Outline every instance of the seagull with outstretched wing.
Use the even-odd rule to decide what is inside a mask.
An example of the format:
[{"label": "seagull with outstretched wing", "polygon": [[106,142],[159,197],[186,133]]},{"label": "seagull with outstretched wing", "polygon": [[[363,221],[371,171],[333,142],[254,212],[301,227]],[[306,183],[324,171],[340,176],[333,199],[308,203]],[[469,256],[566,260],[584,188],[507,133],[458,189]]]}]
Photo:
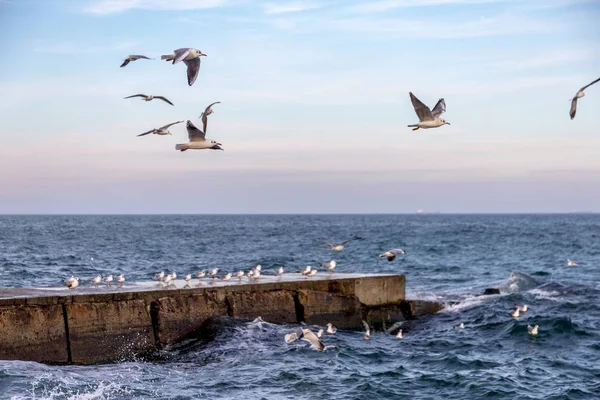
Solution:
[{"label": "seagull with outstretched wing", "polygon": [[417,130],[420,128],[426,129],[439,127],[446,124],[450,125],[450,123],[439,117],[441,114],[446,111],[446,107],[444,99],[439,99],[433,111],[423,103],[411,92],[409,92],[410,98],[414,109],[419,119],[417,124],[408,125],[408,127],[413,127],[413,130]]},{"label": "seagull with outstretched wing", "polygon": [[584,90],[588,87],[600,81],[600,78],[599,78],[581,88],[571,100],[570,116],[571,120],[575,118],[577,105],[577,100],[585,96]]}]

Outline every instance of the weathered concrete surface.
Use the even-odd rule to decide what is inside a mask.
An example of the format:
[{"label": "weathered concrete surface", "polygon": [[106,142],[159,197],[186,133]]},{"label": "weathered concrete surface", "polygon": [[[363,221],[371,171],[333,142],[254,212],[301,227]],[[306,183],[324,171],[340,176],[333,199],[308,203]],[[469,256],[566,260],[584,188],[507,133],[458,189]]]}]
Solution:
[{"label": "weathered concrete surface", "polygon": [[99,302],[66,304],[65,308],[67,317],[71,355],[71,361],[75,363],[87,363],[118,358],[130,354],[153,350],[155,346],[155,342],[150,315],[145,302],[141,300],[125,300],[116,302]]},{"label": "weathered concrete surface", "polygon": [[443,305],[437,302],[432,301],[416,300],[410,300],[408,301],[403,301],[400,306],[406,318],[411,319],[418,318],[422,316],[436,313],[442,309]]},{"label": "weathered concrete surface", "polygon": [[199,294],[168,297],[162,297],[152,303],[151,308],[152,317],[156,334],[157,344],[160,347],[174,344],[190,336],[200,328],[204,321],[213,316],[221,316],[228,315],[228,309],[224,293],[210,292]]},{"label": "weathered concrete surface", "polygon": [[31,361],[64,363],[68,362],[67,340],[62,305],[42,305],[40,306],[24,306],[0,307],[0,359]]},{"label": "weathered concrete surface", "polygon": [[302,314],[300,320],[312,325],[325,325],[330,322],[337,327],[343,329],[348,328],[355,329],[362,326],[361,304],[357,297],[342,294],[318,291],[304,290],[298,291],[298,300],[302,308]]},{"label": "weathered concrete surface", "polygon": [[226,298],[231,308],[231,316],[250,319],[253,319],[259,316],[264,320],[273,323],[293,323],[297,322],[297,315],[295,302],[291,292],[282,290],[277,290],[273,291],[265,291],[233,292],[228,294]]}]

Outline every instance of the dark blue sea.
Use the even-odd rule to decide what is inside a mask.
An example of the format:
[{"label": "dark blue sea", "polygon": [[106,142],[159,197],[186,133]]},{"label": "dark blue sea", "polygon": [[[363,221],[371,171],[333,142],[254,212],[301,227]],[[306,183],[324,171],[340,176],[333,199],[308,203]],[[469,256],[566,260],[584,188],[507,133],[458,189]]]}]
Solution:
[{"label": "dark blue sea", "polygon": [[[326,352],[314,351],[302,340],[287,345],[282,337],[296,326],[239,320],[222,328],[212,342],[190,340],[185,346],[164,350],[148,359],[128,359],[121,362],[86,366],[49,366],[33,362],[0,361],[0,399],[480,399],[600,399],[600,215],[437,215],[77,216],[0,216],[0,287],[61,287],[63,279],[73,274],[83,277],[124,273],[128,282],[148,281],[157,270],[176,271],[180,277],[210,266],[231,272],[261,264],[265,273],[282,264],[288,273],[320,261],[338,260],[336,272],[401,273],[407,276],[407,298],[438,300],[449,307],[434,315],[403,324],[404,339],[376,331],[370,341],[363,341],[361,332],[339,330],[336,335],[324,337]],[[401,246],[408,253],[391,263],[377,258],[385,250]],[[333,253],[318,243],[354,239],[340,253]],[[528,304],[527,315],[514,319],[507,313],[517,304]],[[501,295],[480,296],[487,287],[500,287]],[[528,334],[527,325],[540,325],[536,338]],[[567,267],[567,258],[579,263],[579,267]],[[463,322],[465,329],[452,329]]]}]

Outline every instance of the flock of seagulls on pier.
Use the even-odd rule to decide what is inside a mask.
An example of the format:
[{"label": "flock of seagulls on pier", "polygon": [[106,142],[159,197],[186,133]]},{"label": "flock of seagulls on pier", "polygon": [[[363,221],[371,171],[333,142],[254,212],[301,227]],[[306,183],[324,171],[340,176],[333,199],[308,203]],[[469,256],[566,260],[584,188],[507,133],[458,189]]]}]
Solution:
[{"label": "flock of seagulls on pier", "polygon": [[[451,124],[447,121],[440,117],[446,110],[446,103],[444,98],[440,98],[432,110],[420,100],[411,92],[409,92],[410,99],[419,122],[407,125],[414,130],[437,128]],[[191,120],[187,120],[186,125],[189,143],[176,144],[175,150],[182,152],[193,149],[198,150],[206,149],[217,150],[224,150],[218,140],[206,139],[207,127],[207,118],[213,111],[211,107],[221,102],[217,101],[209,105],[201,115],[203,125],[202,130],[195,126]],[[207,57],[201,50],[194,48],[180,48],[175,50],[170,54],[161,56],[161,60],[172,61],[173,65],[183,62],[187,68],[187,82],[190,87],[197,81],[201,64],[201,57]],[[580,88],[571,100],[570,114],[571,120],[575,117],[577,106],[577,101],[585,95],[584,90],[600,80],[599,78]],[[176,121],[157,128],[154,128],[136,136],[145,136],[149,134],[166,135],[172,135],[168,128],[184,121]],[[174,104],[164,96],[143,94],[139,93],[125,97],[127,99],[138,97],[147,102],[157,98],[173,106]],[[145,55],[128,55],[120,66],[124,67],[137,60],[153,60]],[[344,243],[337,245],[327,244],[343,250]]]}]

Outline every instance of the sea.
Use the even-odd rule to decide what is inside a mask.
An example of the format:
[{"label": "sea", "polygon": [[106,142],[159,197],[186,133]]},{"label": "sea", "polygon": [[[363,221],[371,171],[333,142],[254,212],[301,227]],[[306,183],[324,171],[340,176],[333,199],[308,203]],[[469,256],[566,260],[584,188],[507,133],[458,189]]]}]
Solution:
[{"label": "sea", "polygon": [[[256,320],[233,319],[219,328],[210,341],[199,337],[144,358],[136,357],[93,365],[50,365],[21,361],[0,361],[0,399],[486,399],[600,399],[600,214],[534,215],[413,215],[184,215],[0,216],[0,287],[61,287],[64,278],[124,273],[128,282],[149,281],[157,271],[176,272],[180,276],[214,266],[227,273],[261,264],[265,275],[282,265],[289,275],[308,265],[335,259],[338,263],[334,273],[393,273],[406,275],[407,298],[440,301],[447,306],[439,313],[403,323],[403,339],[381,332],[372,332],[371,341],[364,341],[362,332],[341,330],[322,339],[327,348],[320,353],[301,340],[288,345],[283,337],[298,325],[278,325]],[[407,252],[392,262],[378,257],[383,251],[400,247]],[[343,251],[334,253],[320,243],[350,240]],[[528,304],[526,314],[516,319],[508,315],[517,304]],[[526,325],[539,325],[539,335],[530,336]],[[486,288],[500,288],[500,294],[482,296]],[[569,268],[568,258],[579,264]],[[455,329],[462,322],[465,329]]]}]

